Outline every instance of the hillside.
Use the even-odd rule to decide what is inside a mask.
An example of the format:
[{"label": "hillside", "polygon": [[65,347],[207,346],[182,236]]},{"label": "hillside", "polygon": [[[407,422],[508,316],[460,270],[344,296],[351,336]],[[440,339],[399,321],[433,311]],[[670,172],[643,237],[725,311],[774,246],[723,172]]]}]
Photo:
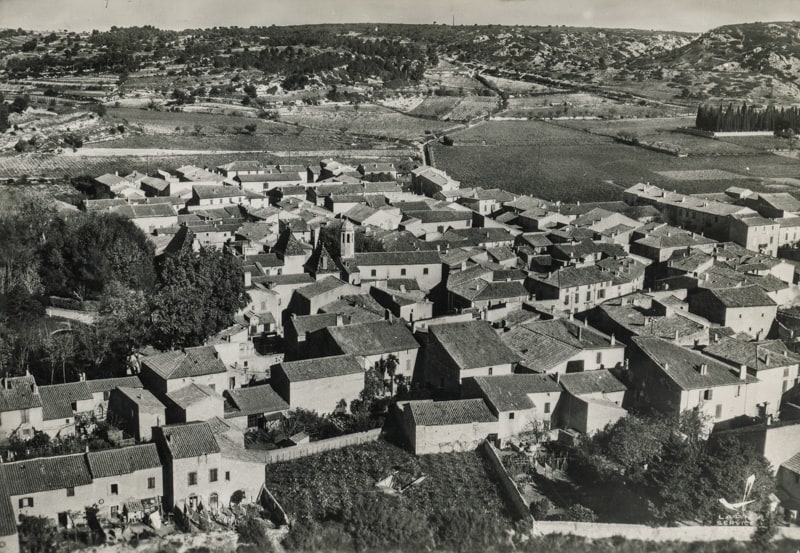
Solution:
[{"label": "hillside", "polygon": [[633,61],[629,69],[635,71],[663,71],[663,77],[686,89],[685,95],[702,99],[729,98],[744,98],[756,101],[769,100],[783,102],[800,100],[800,89],[796,84],[800,74],[800,22],[774,22],[730,25],[713,29],[670,51],[650,53]]}]

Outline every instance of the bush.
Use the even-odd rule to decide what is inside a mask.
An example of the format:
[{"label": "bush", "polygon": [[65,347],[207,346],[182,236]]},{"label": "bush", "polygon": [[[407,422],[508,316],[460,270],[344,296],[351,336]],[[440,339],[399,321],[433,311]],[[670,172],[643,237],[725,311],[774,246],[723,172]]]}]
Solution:
[{"label": "bush", "polygon": [[566,514],[567,520],[579,522],[595,522],[597,518],[595,513],[590,509],[579,504],[574,504],[567,510]]},{"label": "bush", "polygon": [[535,519],[540,520],[544,520],[548,515],[552,507],[551,503],[545,496],[543,498],[537,501],[533,501],[530,505],[530,509],[531,513]]},{"label": "bush", "polygon": [[268,552],[274,551],[274,547],[272,542],[266,531],[266,524],[264,520],[250,513],[237,527],[237,531],[240,541],[254,545],[258,548],[259,551]]}]

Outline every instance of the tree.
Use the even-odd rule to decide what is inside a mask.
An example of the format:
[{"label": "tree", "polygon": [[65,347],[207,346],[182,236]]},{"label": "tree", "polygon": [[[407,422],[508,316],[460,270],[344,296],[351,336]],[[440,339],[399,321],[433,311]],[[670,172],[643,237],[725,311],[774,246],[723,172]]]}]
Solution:
[{"label": "tree", "polygon": [[30,98],[27,94],[22,96],[16,96],[12,102],[9,110],[13,113],[21,113],[27,109],[30,105]]},{"label": "tree", "polygon": [[166,257],[159,269],[158,284],[150,302],[152,331],[149,342],[161,349],[171,349],[177,347],[200,345],[210,336],[231,325],[236,312],[247,305],[249,299],[245,290],[240,260],[214,248],[203,248],[198,252],[187,250]]},{"label": "tree", "polygon": [[57,533],[57,529],[51,520],[45,517],[20,515],[20,524],[18,529],[22,546],[22,551],[30,553],[46,553],[55,550]]}]

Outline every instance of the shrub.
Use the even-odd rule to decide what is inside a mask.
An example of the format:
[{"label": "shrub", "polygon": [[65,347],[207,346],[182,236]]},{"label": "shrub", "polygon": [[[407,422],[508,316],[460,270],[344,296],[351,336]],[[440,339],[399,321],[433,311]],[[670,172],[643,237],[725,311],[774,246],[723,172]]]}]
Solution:
[{"label": "shrub", "polygon": [[269,552],[274,550],[273,544],[266,531],[266,523],[262,519],[250,513],[237,527],[237,531],[240,541],[254,545],[258,547],[260,551]]},{"label": "shrub", "polygon": [[567,520],[579,522],[595,522],[597,518],[595,513],[590,509],[581,505],[576,503],[569,508],[566,513]]},{"label": "shrub", "polygon": [[533,501],[530,505],[530,509],[531,513],[535,519],[540,520],[546,519],[552,507],[551,502],[545,497],[537,501]]}]

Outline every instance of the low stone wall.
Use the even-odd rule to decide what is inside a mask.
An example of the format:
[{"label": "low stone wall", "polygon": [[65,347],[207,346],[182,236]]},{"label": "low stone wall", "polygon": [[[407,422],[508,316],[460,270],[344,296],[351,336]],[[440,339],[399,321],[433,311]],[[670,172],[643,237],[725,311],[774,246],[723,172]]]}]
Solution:
[{"label": "low stone wall", "polygon": [[[643,525],[569,522],[568,521],[542,521],[535,524],[534,530],[536,534],[571,534],[594,539],[609,538],[615,536],[622,536],[628,539],[663,542],[664,541],[702,542],[731,540],[740,541],[749,541],[756,527],[748,526],[689,526],[667,527],[651,527]],[[778,538],[795,539],[800,539],[800,527],[781,527],[778,533]]]},{"label": "low stone wall", "polygon": [[508,503],[510,509],[515,519],[519,520],[526,519],[533,519],[529,507],[523,497],[516,484],[506,470],[494,446],[488,441],[484,441],[479,448],[488,460],[494,474],[500,483],[502,492]]},{"label": "low stone wall", "polygon": [[332,438],[265,452],[264,461],[266,465],[287,461],[321,453],[327,451],[378,440],[382,430],[379,428],[364,432]]}]

